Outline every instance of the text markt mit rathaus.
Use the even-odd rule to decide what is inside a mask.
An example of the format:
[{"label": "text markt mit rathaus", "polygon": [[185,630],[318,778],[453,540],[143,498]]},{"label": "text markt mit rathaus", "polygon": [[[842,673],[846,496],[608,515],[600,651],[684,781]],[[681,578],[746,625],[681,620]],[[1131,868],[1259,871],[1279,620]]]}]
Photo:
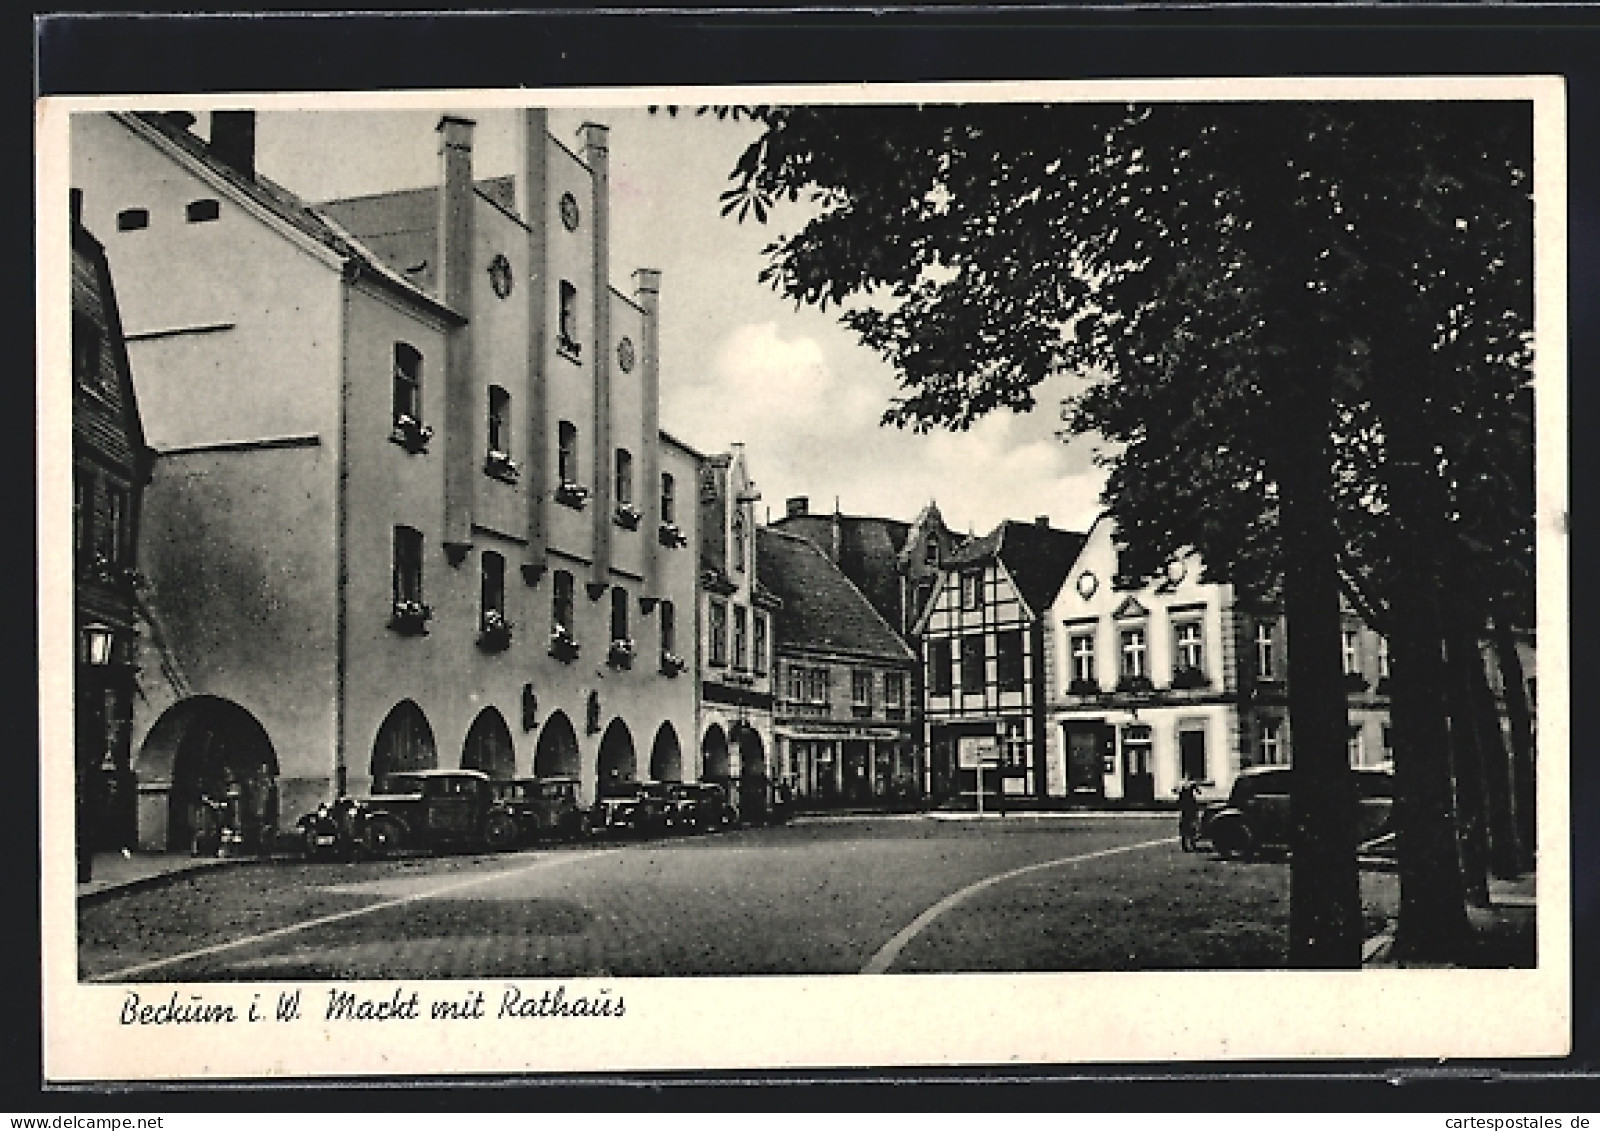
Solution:
[{"label": "text markt mit rathaus", "polygon": [[[625,1016],[625,1003],[623,997],[609,998],[609,991],[603,989],[592,995],[568,996],[565,985],[545,990],[539,996],[515,986],[506,986],[502,992],[493,1015],[496,1019],[581,1018],[619,1018]],[[325,1019],[329,1021],[349,1020],[362,1021],[417,1020],[424,1016],[419,992],[397,987],[389,997],[381,999],[367,998],[339,989],[330,990]]]}]

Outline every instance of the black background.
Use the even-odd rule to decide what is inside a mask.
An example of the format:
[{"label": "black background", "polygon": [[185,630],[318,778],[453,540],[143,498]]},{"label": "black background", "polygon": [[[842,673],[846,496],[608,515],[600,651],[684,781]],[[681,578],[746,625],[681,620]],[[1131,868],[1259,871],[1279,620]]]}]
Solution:
[{"label": "black background", "polygon": [[[1408,6],[1271,9],[1253,7],[1068,9],[1023,5],[1001,8],[675,10],[467,16],[401,12],[286,16],[35,16],[33,95],[397,89],[1276,75],[1560,74],[1568,96],[1571,559],[1572,687],[1581,696],[1596,672],[1592,590],[1585,584],[1592,542],[1584,523],[1595,466],[1596,269],[1600,259],[1600,10],[1584,7]],[[37,746],[33,616],[19,597],[11,603],[15,702],[0,723],[6,767],[3,842],[10,919],[0,1057],[6,1086],[0,1108],[15,1113],[249,1110],[442,1110],[513,1107],[917,1110],[989,1110],[1013,1106],[1131,1111],[1285,1110],[1600,1113],[1594,1074],[1600,1070],[1600,764],[1584,710],[1572,714],[1574,1054],[1562,1060],[1479,1063],[1299,1063],[1081,1068],[1009,1066],[1004,1072],[907,1071],[666,1077],[427,1081],[410,1088],[359,1082],[282,1087],[41,1090],[38,933],[21,930],[37,920],[37,788],[27,788]],[[19,484],[32,482],[32,424],[18,414],[4,455]],[[15,264],[29,261],[26,197],[10,211]],[[30,486],[11,499],[14,528],[32,530]],[[13,557],[14,592],[34,580]],[[14,168],[25,168],[20,137],[10,147]],[[1554,642],[1541,642],[1545,662],[1555,662]]]}]

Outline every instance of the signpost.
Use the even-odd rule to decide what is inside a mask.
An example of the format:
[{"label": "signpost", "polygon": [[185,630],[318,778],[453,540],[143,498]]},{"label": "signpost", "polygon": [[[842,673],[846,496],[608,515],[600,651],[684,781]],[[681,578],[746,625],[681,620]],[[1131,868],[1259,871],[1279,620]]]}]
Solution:
[{"label": "signpost", "polygon": [[993,736],[962,736],[958,743],[958,767],[963,770],[970,769],[975,773],[977,812],[980,817],[984,814],[984,770],[1000,765],[1000,758],[997,739]]}]

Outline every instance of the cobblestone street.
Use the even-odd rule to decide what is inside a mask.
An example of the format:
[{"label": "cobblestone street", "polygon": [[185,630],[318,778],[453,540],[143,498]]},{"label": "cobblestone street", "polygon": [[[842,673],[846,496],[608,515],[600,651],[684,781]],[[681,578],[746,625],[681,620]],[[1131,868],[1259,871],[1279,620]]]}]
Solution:
[{"label": "cobblestone street", "polygon": [[[836,819],[702,837],[568,846],[517,853],[323,864],[267,863],[203,869],[155,887],[89,902],[80,911],[80,970],[87,981],[707,975],[884,972],[1256,968],[1283,964],[1289,873],[1283,862],[1247,864],[1179,852],[1168,817],[1093,815],[945,821],[925,817]],[[1369,933],[1380,927],[1395,898],[1392,875],[1364,873]]]}]

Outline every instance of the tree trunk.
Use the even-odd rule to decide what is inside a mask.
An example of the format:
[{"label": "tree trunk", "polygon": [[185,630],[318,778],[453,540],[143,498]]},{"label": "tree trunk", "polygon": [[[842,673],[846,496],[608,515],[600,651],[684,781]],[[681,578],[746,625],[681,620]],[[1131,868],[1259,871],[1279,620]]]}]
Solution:
[{"label": "tree trunk", "polygon": [[1530,707],[1526,694],[1525,676],[1512,629],[1501,607],[1494,609],[1494,642],[1503,684],[1506,710],[1510,726],[1512,753],[1513,807],[1524,869],[1534,866],[1537,854],[1537,812],[1534,740]]},{"label": "tree trunk", "polygon": [[1290,939],[1289,965],[1298,968],[1360,968],[1363,930],[1356,854],[1356,793],[1346,748],[1347,707],[1340,662],[1341,626],[1335,531],[1331,503],[1330,398],[1325,376],[1308,374],[1301,384],[1276,477],[1279,484],[1291,721],[1293,727]]},{"label": "tree trunk", "polygon": [[1488,883],[1489,849],[1484,762],[1471,690],[1471,666],[1477,662],[1476,649],[1462,627],[1455,607],[1442,613],[1445,631],[1447,694],[1452,775],[1454,780],[1458,836],[1465,895],[1476,906],[1487,906],[1489,899]]},{"label": "tree trunk", "polygon": [[1512,792],[1511,765],[1499,719],[1499,711],[1487,675],[1479,631],[1482,622],[1462,616],[1459,620],[1463,648],[1471,648],[1463,656],[1467,686],[1481,759],[1489,852],[1490,873],[1498,878],[1512,878],[1521,873],[1521,854],[1515,825]]}]

